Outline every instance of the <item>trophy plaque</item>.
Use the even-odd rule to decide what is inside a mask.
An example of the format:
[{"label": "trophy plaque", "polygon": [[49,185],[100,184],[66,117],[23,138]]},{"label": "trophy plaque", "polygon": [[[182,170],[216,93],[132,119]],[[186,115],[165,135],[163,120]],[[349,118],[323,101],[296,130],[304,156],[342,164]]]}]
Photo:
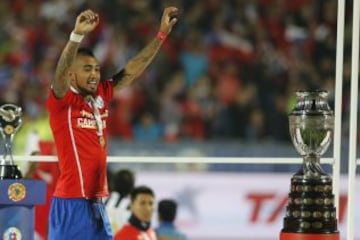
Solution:
[{"label": "trophy plaque", "polygon": [[334,196],[332,192],[332,179],[329,175],[325,173],[320,164],[320,158],[326,151],[330,145],[333,133],[333,129],[334,115],[328,104],[327,100],[328,92],[320,90],[318,91],[300,91],[296,92],[297,101],[295,107],[289,115],[289,128],[292,141],[297,151],[303,158],[303,162],[302,166],[299,170],[291,179],[291,183],[290,192],[288,196],[288,204],[286,208],[286,215],[283,222],[283,228],[280,235],[280,240],[339,240],[339,233],[337,229],[336,209],[334,205]]},{"label": "trophy plaque", "polygon": [[22,122],[21,117],[22,109],[14,104],[5,104],[0,107],[0,132],[3,142],[4,147],[4,151],[3,155],[0,160],[0,179],[17,179],[22,178],[22,174],[18,168],[15,164],[12,155],[12,149],[14,136],[20,127]]}]

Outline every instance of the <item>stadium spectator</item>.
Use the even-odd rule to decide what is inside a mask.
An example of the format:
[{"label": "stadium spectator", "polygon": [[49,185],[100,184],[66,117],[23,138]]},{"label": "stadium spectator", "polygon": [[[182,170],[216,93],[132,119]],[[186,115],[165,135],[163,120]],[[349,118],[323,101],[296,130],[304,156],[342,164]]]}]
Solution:
[{"label": "stadium spectator", "polygon": [[[285,135],[276,133],[270,126],[276,126],[279,118],[283,121],[284,112],[277,105],[280,98],[286,101],[283,105],[291,105],[289,94],[293,94],[293,85],[297,84],[300,89],[323,88],[332,91],[334,87],[335,64],[336,40],[336,2],[303,0],[295,1],[198,1],[192,2],[181,0],[177,2],[181,11],[181,20],[163,46],[164,50],[149,69],[140,77],[141,84],[132,86],[115,96],[112,105],[113,109],[109,121],[109,135],[122,140],[134,140],[133,129],[141,113],[149,111],[155,114],[154,122],[164,130],[164,141],[176,141],[198,139],[200,134],[204,140],[233,139],[246,141],[245,134],[248,119],[244,118],[242,108],[237,112],[238,102],[237,97],[238,93],[245,94],[243,89],[250,82],[257,91],[256,106],[263,116],[265,123],[265,138],[275,141],[290,141]],[[41,96],[46,96],[55,61],[62,50],[62,44],[73,27],[70,19],[75,16],[86,6],[96,7],[102,19],[101,25],[84,40],[84,44],[94,49],[102,67],[103,76],[110,77],[113,72],[122,69],[126,63],[152,35],[157,21],[156,16],[167,3],[161,0],[147,1],[75,1],[67,3],[58,0],[46,1],[42,0],[32,1],[0,1],[0,19],[4,24],[0,31],[0,102],[11,102],[23,106],[24,114],[35,115],[45,111],[45,99]],[[188,105],[189,100],[193,105],[212,106],[208,112],[201,107],[206,128],[204,135],[200,129],[199,118],[193,119],[183,112],[182,106]],[[208,79],[206,89],[210,103],[206,105],[203,98],[192,99],[192,94],[187,93],[188,87],[195,88],[202,77]],[[350,84],[345,70],[343,101],[344,116],[348,116],[348,108]],[[175,86],[167,86],[179,72],[182,83]],[[345,51],[350,50],[351,46],[346,34],[345,43]],[[230,122],[237,118],[242,121],[237,124]],[[344,66],[349,65],[349,60],[345,59]],[[179,87],[176,94],[171,88]],[[344,117],[344,124],[347,125],[348,118]],[[351,33],[345,28],[345,33]]]},{"label": "stadium spectator", "polygon": [[158,239],[159,240],[186,240],[187,238],[186,236],[177,229],[174,223],[176,218],[177,210],[177,204],[175,200],[171,199],[164,199],[160,201],[159,201],[157,210],[158,214],[158,218],[159,224],[157,228],[155,229]]}]

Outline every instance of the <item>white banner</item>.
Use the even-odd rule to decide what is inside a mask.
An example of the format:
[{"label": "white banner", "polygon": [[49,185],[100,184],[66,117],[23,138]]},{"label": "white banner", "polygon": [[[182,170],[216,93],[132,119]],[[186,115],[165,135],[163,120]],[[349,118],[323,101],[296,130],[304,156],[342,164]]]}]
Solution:
[{"label": "white banner", "polygon": [[[269,240],[278,240],[283,224],[287,202],[287,196],[289,192],[291,175],[285,174],[259,174],[237,173],[183,173],[171,172],[167,173],[161,172],[136,172],[136,185],[147,185],[155,191],[157,201],[163,198],[175,198],[179,203],[176,225],[193,240],[250,240],[254,239]],[[347,179],[343,177],[341,181],[341,202],[339,210],[339,227],[341,239],[346,239],[346,206],[347,198],[346,191]],[[360,209],[359,206],[356,210],[356,223],[360,223]],[[153,226],[157,226],[156,216],[154,216]],[[360,239],[360,231],[356,230],[357,239]],[[359,183],[357,189],[357,197],[360,193]]]}]

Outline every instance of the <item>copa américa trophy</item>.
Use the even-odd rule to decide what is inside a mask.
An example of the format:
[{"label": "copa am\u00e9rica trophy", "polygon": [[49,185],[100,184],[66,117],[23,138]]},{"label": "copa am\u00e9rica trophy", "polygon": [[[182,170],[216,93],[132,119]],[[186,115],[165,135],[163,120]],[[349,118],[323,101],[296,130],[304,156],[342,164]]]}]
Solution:
[{"label": "copa am\u00e9rica trophy", "polygon": [[320,164],[320,158],[327,150],[332,140],[334,121],[334,115],[327,101],[328,91],[319,90],[317,91],[300,91],[296,92],[297,101],[295,107],[289,115],[289,128],[292,141],[297,151],[303,158],[302,166],[298,172],[292,176],[291,183],[290,192],[288,196],[288,204],[286,208],[286,216],[284,217],[283,228],[280,234],[280,240],[339,240],[339,233],[337,227],[336,209],[334,205],[334,195],[332,192],[332,179],[322,168]]},{"label": "copa am\u00e9rica trophy", "polygon": [[22,115],[22,111],[21,107],[19,107],[13,104],[5,104],[0,107],[0,134],[2,138],[4,149],[3,155],[0,160],[0,179],[18,179],[23,177],[20,171],[17,166],[14,162],[12,154],[12,149],[14,136],[20,127],[22,122],[21,115]]}]

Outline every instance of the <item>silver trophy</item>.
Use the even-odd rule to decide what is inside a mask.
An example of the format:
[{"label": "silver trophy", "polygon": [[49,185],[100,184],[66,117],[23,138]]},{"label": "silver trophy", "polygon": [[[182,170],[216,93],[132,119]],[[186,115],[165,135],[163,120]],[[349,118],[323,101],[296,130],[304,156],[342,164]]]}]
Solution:
[{"label": "silver trophy", "polygon": [[331,142],[333,133],[333,123],[334,121],[333,112],[330,108],[327,102],[327,97],[328,93],[325,91],[317,91],[311,92],[300,91],[296,92],[297,100],[297,104],[289,116],[289,128],[292,141],[298,153],[302,156],[304,160],[302,168],[298,175],[294,177],[305,178],[328,178],[328,176],[322,169],[320,165],[320,156],[324,154],[328,148]]},{"label": "silver trophy", "polygon": [[21,118],[22,112],[22,108],[12,104],[5,104],[0,107],[0,133],[3,141],[4,147],[4,151],[3,155],[0,160],[0,179],[15,179],[22,178],[22,174],[14,162],[12,154],[12,149],[14,136],[20,127],[22,122]]},{"label": "silver trophy", "polygon": [[301,169],[291,178],[291,186],[286,210],[286,214],[280,240],[294,239],[296,234],[329,234],[333,236],[337,239],[338,235],[337,227],[336,210],[334,206],[334,196],[332,192],[332,179],[321,167],[320,162],[320,158],[327,150],[331,142],[333,133],[334,117],[333,112],[329,106],[327,100],[328,92],[320,90],[318,91],[300,91],[296,92],[297,101],[296,105],[289,116],[289,128],[292,141],[297,151],[303,158],[303,163]]}]

